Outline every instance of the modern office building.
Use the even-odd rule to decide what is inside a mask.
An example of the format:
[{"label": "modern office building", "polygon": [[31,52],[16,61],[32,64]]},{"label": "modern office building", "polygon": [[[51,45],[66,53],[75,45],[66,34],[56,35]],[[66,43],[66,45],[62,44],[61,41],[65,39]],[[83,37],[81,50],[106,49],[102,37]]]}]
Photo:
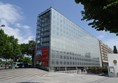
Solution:
[{"label": "modern office building", "polygon": [[107,45],[105,44],[100,40],[99,39],[100,48],[101,60],[102,67],[107,67],[108,65],[108,54],[112,54],[113,52],[111,48]]},{"label": "modern office building", "polygon": [[37,18],[37,22],[36,39],[36,43],[37,41],[36,48],[35,65],[40,67],[45,68],[49,70],[57,70],[70,69],[83,68],[95,66],[96,67],[100,66],[101,61],[100,56],[99,42],[96,38],[92,36],[87,32],[81,28],[77,25],[72,22],[54,9],[52,8],[50,8],[45,11],[39,14]]}]

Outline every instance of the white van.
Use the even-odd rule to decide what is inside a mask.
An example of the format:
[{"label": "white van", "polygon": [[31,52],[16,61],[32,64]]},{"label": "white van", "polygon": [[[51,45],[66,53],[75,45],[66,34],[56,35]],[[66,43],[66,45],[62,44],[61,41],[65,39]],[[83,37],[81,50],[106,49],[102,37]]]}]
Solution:
[{"label": "white van", "polygon": [[23,62],[14,62],[15,69],[16,68],[23,68],[24,66]]}]

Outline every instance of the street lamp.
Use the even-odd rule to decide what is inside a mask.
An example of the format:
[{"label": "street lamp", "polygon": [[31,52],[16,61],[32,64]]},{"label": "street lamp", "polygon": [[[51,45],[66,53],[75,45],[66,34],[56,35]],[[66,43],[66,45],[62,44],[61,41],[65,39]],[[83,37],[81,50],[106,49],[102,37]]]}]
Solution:
[{"label": "street lamp", "polygon": [[0,25],[0,27],[5,27],[5,25]]}]

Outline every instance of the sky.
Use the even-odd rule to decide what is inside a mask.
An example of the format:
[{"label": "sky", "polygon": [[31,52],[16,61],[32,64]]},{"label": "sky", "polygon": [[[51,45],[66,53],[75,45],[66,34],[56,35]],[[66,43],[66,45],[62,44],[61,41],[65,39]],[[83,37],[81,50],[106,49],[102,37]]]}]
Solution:
[{"label": "sky", "polygon": [[11,36],[12,35],[16,38],[17,38],[19,43],[26,43],[30,40],[35,40],[36,34],[36,29],[37,15],[41,13],[43,11],[49,8],[50,7],[52,7],[62,14],[70,20],[79,26],[84,29],[92,35],[101,40],[106,44],[112,48],[113,50],[113,46],[116,45],[118,48],[118,36],[115,35],[115,34],[103,31],[97,31],[93,28],[90,27],[92,26],[88,26],[88,22],[80,20],[82,19],[81,11],[84,10],[82,5],[81,4],[77,4],[73,1],[75,0],[0,0],[0,25],[4,24],[6,26],[4,27],[0,27],[1,28],[3,29],[5,33]]}]

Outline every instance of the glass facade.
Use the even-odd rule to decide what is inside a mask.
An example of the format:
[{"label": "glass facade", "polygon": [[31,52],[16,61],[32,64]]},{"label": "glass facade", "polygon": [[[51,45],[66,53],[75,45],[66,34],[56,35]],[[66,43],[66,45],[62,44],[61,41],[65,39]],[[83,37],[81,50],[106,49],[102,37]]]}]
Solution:
[{"label": "glass facade", "polygon": [[[43,29],[44,31],[44,32],[42,32],[39,30],[40,34],[37,34],[37,41],[41,42],[39,44],[37,43],[37,48],[39,47],[40,49],[45,47],[49,49],[49,56],[48,54],[49,65],[47,66],[52,67],[83,67],[96,66],[100,66],[100,61],[99,56],[100,58],[99,42],[96,38],[92,36],[87,32],[69,20],[61,14],[54,9],[52,8],[49,9],[49,10],[39,15],[37,25],[39,24],[43,25],[45,24],[49,25],[45,27],[41,26],[40,25],[40,29]],[[43,19],[48,19],[43,21],[45,22],[41,23],[40,20],[41,16]],[[42,37],[41,33],[48,35],[47,37],[43,38]],[[48,28],[48,32],[45,32],[46,29],[47,30]],[[39,29],[39,25],[37,28],[38,29]],[[48,15],[47,17],[44,15]],[[37,53],[39,53],[38,51],[37,49]],[[42,42],[46,41],[45,42],[45,43]],[[43,15],[44,17],[42,17]],[[39,37],[41,38],[38,38]]]},{"label": "glass facade", "polygon": [[40,66],[47,67],[49,66],[49,51],[50,37],[50,27],[51,23],[50,25],[51,19],[50,21],[51,15],[50,17],[51,13],[48,9],[46,12],[38,16],[37,23],[36,38],[36,43],[37,41],[36,48],[36,54],[35,58],[36,64],[40,64]]}]

